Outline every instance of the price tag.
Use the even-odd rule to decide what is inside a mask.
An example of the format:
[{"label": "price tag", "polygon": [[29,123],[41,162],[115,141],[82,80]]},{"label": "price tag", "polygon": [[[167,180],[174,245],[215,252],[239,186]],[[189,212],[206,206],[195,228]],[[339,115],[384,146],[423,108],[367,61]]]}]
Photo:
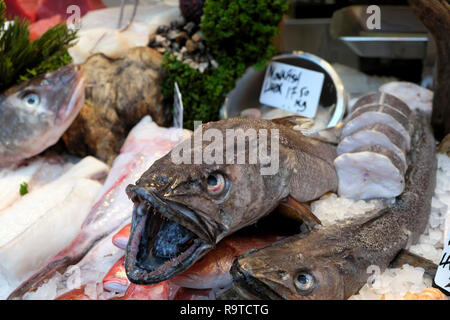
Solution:
[{"label": "price tag", "polygon": [[441,258],[435,277],[434,281],[436,285],[440,287],[444,290],[448,292],[450,292],[450,231],[447,237],[447,241],[444,246],[443,252]]},{"label": "price tag", "polygon": [[317,111],[325,77],[323,73],[310,70],[278,62],[271,62],[267,68],[265,77],[260,96],[260,103],[274,107],[287,110],[309,118],[314,118]]}]

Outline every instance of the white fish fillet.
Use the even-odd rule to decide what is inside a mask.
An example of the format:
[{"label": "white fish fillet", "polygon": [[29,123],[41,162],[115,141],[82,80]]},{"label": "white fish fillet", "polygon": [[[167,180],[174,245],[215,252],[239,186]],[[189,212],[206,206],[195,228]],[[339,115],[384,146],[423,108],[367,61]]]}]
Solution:
[{"label": "white fish fillet", "polygon": [[342,137],[347,136],[367,126],[379,123],[382,123],[389,126],[393,129],[400,133],[405,139],[407,143],[407,151],[410,147],[411,139],[410,134],[408,129],[390,114],[384,112],[374,111],[369,111],[361,114],[347,122],[344,127],[342,131]]},{"label": "white fish fillet", "polygon": [[343,138],[340,142],[337,148],[337,154],[340,155],[344,153],[354,152],[357,149],[367,146],[372,146],[379,145],[393,151],[403,162],[405,169],[407,168],[406,155],[406,142],[403,136],[402,136],[390,127],[380,123],[365,127]]},{"label": "white fish fillet", "polygon": [[434,95],[432,91],[410,82],[401,82],[395,81],[382,85],[379,89],[380,92],[384,92],[392,95],[402,100],[413,110],[419,110],[423,111],[427,115],[431,116],[432,110],[432,104]]},{"label": "white fish fillet", "polygon": [[0,168],[0,211],[8,207],[21,198],[20,192],[20,185],[25,182],[28,186],[27,190],[30,193],[36,190],[41,186],[46,184],[54,180],[74,165],[72,163],[63,161],[63,159],[36,159],[36,160],[26,165],[18,167],[15,166],[6,168]]},{"label": "white fish fillet", "polygon": [[79,232],[82,223],[92,205],[92,203],[101,187],[101,183],[97,181],[98,176],[106,175],[108,168],[103,162],[91,157],[87,157],[54,181],[27,195],[6,209],[0,211],[0,268],[10,283],[20,282],[40,267],[52,256],[71,242]]},{"label": "white fish fillet", "polygon": [[401,194],[404,189],[404,183],[403,169],[399,167],[395,160],[393,162],[393,153],[386,149],[384,149],[385,154],[381,154],[381,151],[375,152],[367,151],[343,154],[337,157],[334,162],[339,181],[338,186],[338,195],[351,199],[362,200],[377,198],[392,198]]},{"label": "white fish fillet", "polygon": [[[118,20],[120,13],[120,7],[115,7],[91,11],[84,16],[81,21],[81,28],[78,32],[78,41],[76,45],[68,50],[76,64],[84,63],[88,57],[96,53],[102,53],[111,58],[117,58],[123,55],[130,49],[134,47],[147,46],[149,41],[150,35],[153,34],[160,25],[167,25],[172,21],[182,17],[178,7],[165,4],[145,5],[140,4],[136,16],[133,22],[127,30],[122,32],[118,28]],[[131,16],[132,6],[128,4],[125,8],[123,23]]]}]

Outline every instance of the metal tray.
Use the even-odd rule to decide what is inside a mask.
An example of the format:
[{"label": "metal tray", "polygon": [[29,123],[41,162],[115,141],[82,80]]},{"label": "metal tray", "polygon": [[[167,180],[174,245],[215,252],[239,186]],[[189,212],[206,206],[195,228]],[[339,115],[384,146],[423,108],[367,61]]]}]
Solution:
[{"label": "metal tray", "polygon": [[349,6],[335,12],[330,23],[330,33],[333,38],[341,40],[348,46],[358,55],[362,57],[377,58],[404,59],[423,59],[426,55],[427,45],[429,40],[427,30],[414,14],[409,6],[380,6],[381,20],[381,30],[372,30],[368,29],[366,22],[370,15],[366,13],[367,6]]}]

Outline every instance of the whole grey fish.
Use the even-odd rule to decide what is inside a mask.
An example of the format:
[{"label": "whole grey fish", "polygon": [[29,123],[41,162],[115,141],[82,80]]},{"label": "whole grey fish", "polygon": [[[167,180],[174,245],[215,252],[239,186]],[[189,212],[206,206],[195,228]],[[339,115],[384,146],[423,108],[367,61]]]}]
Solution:
[{"label": "whole grey fish", "polygon": [[[310,201],[337,189],[337,179],[333,164],[336,153],[335,146],[307,137],[285,126],[266,120],[236,118],[206,124],[198,128],[190,139],[185,141],[186,151],[190,160],[195,159],[196,151],[204,154],[216,143],[220,143],[219,150],[215,150],[218,161],[213,161],[208,164],[204,160],[202,164],[174,163],[173,158],[177,148],[153,164],[134,185],[127,187],[127,193],[134,203],[131,233],[127,248],[125,264],[128,278],[133,282],[139,284],[149,284],[161,282],[185,271],[209,251],[222,239],[236,231],[257,221],[269,213],[286,199],[294,199],[296,203]],[[267,149],[275,153],[275,141],[278,141],[279,152],[276,158],[279,162],[279,170],[273,174],[263,175],[261,169],[267,165],[264,161],[257,161],[251,164],[251,145],[262,136],[252,137],[249,133],[252,129],[256,132],[266,132]],[[242,139],[248,138],[245,148],[246,161],[238,163],[238,152],[234,156],[233,161],[227,161],[227,142],[226,137],[229,132],[234,132]],[[202,132],[219,134],[214,142],[203,141],[195,148],[195,143],[198,136],[202,141]],[[237,147],[228,145],[231,150],[237,150]]]},{"label": "whole grey fish", "polygon": [[81,71],[76,66],[67,66],[53,72],[37,77],[13,87],[4,92],[0,97],[0,166],[15,163],[38,154],[56,143],[73,121],[82,107],[84,99],[84,82]]},{"label": "whole grey fish", "polygon": [[406,186],[402,195],[397,198],[396,203],[380,211],[375,211],[362,218],[351,219],[332,226],[314,229],[309,235],[298,235],[284,239],[257,251],[249,252],[236,260],[231,270],[236,290],[244,297],[268,299],[346,299],[357,292],[366,282],[369,276],[368,267],[372,265],[385,269],[401,250],[411,243],[415,243],[426,226],[431,207],[431,200],[435,187],[436,171],[435,142],[424,115],[420,113],[415,118],[415,131],[412,138],[412,149],[409,154],[410,165],[406,175]]}]

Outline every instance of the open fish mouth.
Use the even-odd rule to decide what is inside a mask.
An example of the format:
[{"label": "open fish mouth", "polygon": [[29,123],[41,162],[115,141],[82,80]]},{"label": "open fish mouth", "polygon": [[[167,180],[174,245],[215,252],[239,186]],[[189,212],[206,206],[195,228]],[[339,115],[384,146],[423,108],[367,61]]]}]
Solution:
[{"label": "open fish mouth", "polygon": [[232,275],[233,279],[233,287],[236,292],[243,298],[250,300],[260,299],[263,300],[283,300],[283,298],[277,293],[268,286],[255,277],[253,277],[250,273],[240,266],[239,259],[236,259],[233,264],[230,271]]},{"label": "open fish mouth", "polygon": [[183,272],[214,247],[214,243],[198,217],[193,211],[177,203],[160,198],[156,193],[143,189],[137,189],[133,199],[135,203],[129,241],[127,246],[125,264],[127,275],[130,281],[136,284],[155,284],[166,280]]}]

